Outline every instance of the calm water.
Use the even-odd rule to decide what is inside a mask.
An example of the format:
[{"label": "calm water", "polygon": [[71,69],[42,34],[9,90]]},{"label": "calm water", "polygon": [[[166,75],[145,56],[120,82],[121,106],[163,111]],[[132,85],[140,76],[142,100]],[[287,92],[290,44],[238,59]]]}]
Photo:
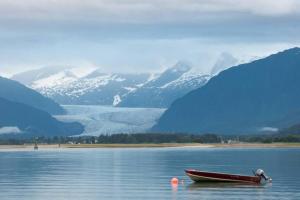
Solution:
[{"label": "calm water", "polygon": [[[79,149],[24,151],[0,151],[0,200],[13,199],[31,200],[40,199],[46,200],[75,199],[153,199],[260,199],[300,199],[300,149],[212,149],[182,148],[146,149]],[[194,184],[183,173],[184,168],[193,168],[207,170],[250,174],[252,169],[263,168],[273,179],[273,183],[261,186],[220,184]],[[170,184],[170,179],[175,176],[185,182],[174,189]]]}]

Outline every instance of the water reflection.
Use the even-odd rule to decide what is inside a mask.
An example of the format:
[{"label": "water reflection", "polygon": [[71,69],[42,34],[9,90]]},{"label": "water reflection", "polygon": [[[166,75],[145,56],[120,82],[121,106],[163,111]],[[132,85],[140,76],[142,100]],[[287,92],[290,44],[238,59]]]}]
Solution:
[{"label": "water reflection", "polygon": [[234,189],[242,188],[240,189],[247,188],[256,188],[265,189],[263,188],[272,186],[270,184],[266,185],[256,184],[238,183],[228,182],[199,182],[195,183],[192,183],[187,186],[187,189],[190,190],[201,190],[204,188],[218,189],[227,188],[236,188]]},{"label": "water reflection", "polygon": [[[142,200],[177,199],[220,199],[225,200],[230,199],[271,199],[275,197],[279,199],[300,199],[300,149],[216,149],[174,148],[170,149],[81,149],[41,150],[36,152],[6,151],[0,151],[0,200],[54,200],[74,199],[78,200],[121,199]],[[259,185],[228,183],[193,183],[184,173],[185,168],[195,168],[209,171],[232,172],[247,174],[253,169],[262,168],[274,179],[273,184]],[[172,185],[170,181],[174,176],[180,180],[176,186]],[[280,162],[285,165],[275,165]]]}]

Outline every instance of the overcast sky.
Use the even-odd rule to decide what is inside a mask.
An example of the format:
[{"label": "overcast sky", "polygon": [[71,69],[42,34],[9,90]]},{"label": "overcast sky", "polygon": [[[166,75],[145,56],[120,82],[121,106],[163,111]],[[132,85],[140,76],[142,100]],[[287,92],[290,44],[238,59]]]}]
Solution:
[{"label": "overcast sky", "polygon": [[47,66],[67,65],[78,66],[101,66],[105,71],[130,72],[156,71],[171,65],[180,60],[186,60],[205,72],[209,70],[219,55],[223,52],[227,52],[240,59],[247,59],[257,56],[264,56],[277,51],[300,45],[300,1],[296,0],[0,0],[0,74],[8,75],[20,71]]}]

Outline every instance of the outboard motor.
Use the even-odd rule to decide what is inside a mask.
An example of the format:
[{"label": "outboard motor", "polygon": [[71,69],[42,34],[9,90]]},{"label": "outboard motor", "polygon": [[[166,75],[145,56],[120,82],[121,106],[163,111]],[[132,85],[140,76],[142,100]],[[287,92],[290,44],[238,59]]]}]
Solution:
[{"label": "outboard motor", "polygon": [[256,176],[260,176],[261,177],[266,181],[267,181],[271,182],[272,180],[270,177],[266,176],[265,172],[261,169],[257,169],[255,173]]}]

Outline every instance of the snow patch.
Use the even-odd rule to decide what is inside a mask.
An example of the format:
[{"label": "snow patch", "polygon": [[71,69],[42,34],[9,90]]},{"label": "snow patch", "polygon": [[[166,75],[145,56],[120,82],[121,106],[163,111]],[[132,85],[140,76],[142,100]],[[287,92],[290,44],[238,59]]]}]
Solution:
[{"label": "snow patch", "polygon": [[190,64],[187,63],[183,61],[181,61],[177,62],[172,68],[170,68],[172,72],[182,72],[189,71],[191,69]]},{"label": "snow patch", "polygon": [[125,78],[117,77],[116,76],[114,80],[118,82],[122,82],[126,80]]},{"label": "snow patch", "polygon": [[191,83],[195,85],[204,85],[210,78],[210,76],[208,75],[194,74],[189,72],[185,72],[181,77],[162,86],[159,88],[164,89],[170,87],[174,87],[172,88],[183,86],[184,84],[188,84]]},{"label": "snow patch", "polygon": [[90,78],[88,79],[84,78],[80,79],[68,79],[70,80],[62,79],[64,80],[58,79],[57,78],[56,85],[47,85],[47,87],[38,88],[41,93],[47,96],[51,96],[55,94],[65,95],[73,97],[78,97],[84,94],[97,88],[102,87],[106,85],[111,81],[122,81],[115,75],[101,75],[103,76],[98,76],[94,78]]},{"label": "snow patch", "polygon": [[161,74],[155,73],[151,73],[147,81],[145,82],[150,82],[158,78]]},{"label": "snow patch", "polygon": [[113,106],[116,106],[122,101],[120,96],[119,95],[115,95],[114,97]]},{"label": "snow patch", "polygon": [[62,72],[57,73],[46,78],[40,79],[34,82],[32,86],[32,88],[36,89],[40,88],[49,87],[54,87],[54,86],[63,84],[72,82],[76,80],[77,80],[76,76],[71,74],[70,73],[66,71],[62,71]]},{"label": "snow patch", "polygon": [[80,78],[84,77],[97,70],[99,69],[96,67],[76,67],[74,68],[73,68],[69,71],[72,72],[76,77]]},{"label": "snow patch", "polygon": [[136,90],[138,88],[128,87],[122,87],[125,89],[129,91],[130,92],[132,92]]}]

